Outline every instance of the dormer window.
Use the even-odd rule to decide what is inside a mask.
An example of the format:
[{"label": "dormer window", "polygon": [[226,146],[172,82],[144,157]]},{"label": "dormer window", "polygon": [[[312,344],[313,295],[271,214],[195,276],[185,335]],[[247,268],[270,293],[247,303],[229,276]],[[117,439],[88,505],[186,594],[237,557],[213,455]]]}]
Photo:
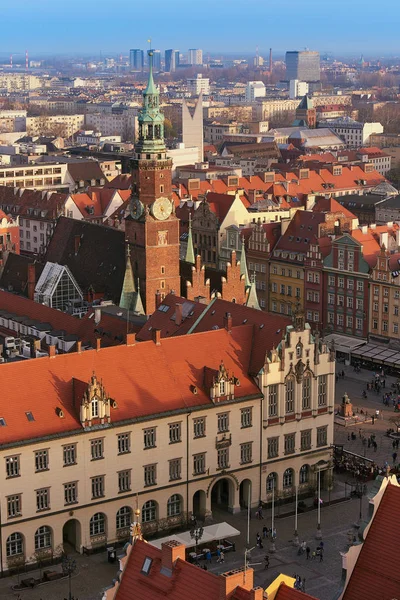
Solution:
[{"label": "dormer window", "polygon": [[97,418],[99,414],[99,408],[98,397],[96,396],[95,395],[91,402],[91,418]]},{"label": "dormer window", "polygon": [[221,396],[225,395],[226,393],[226,383],[224,379],[222,379],[219,383],[219,392]]}]

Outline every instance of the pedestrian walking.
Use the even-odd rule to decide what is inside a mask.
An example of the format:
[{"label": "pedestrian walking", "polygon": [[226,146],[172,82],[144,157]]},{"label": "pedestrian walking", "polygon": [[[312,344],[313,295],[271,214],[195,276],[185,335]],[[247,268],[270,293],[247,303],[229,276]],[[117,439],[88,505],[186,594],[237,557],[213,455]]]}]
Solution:
[{"label": "pedestrian walking", "polygon": [[206,557],[207,562],[211,564],[212,560],[212,558],[210,550],[207,550]]},{"label": "pedestrian walking", "polygon": [[269,554],[265,555],[264,559],[265,567],[264,565],[264,570],[268,569],[269,567],[269,555],[267,555]]},{"label": "pedestrian walking", "polygon": [[264,525],[263,528],[263,537],[264,539],[268,537],[268,529],[266,525]]},{"label": "pedestrian walking", "polygon": [[220,562],[221,552],[220,548],[218,547],[216,552],[217,554],[217,562]]},{"label": "pedestrian walking", "polygon": [[224,563],[225,558],[224,557],[224,553],[225,552],[221,551],[220,560],[221,563]]},{"label": "pedestrian walking", "polygon": [[310,554],[311,550],[309,546],[307,546],[306,549],[306,559],[309,560],[310,558]]},{"label": "pedestrian walking", "polygon": [[399,441],[397,438],[396,443],[396,448],[398,451],[399,447]]},{"label": "pedestrian walking", "polygon": [[257,531],[256,539],[256,543],[257,547],[262,548],[263,548],[261,537],[259,533]]},{"label": "pedestrian walking", "polygon": [[313,551],[311,556],[311,560],[314,560],[316,556],[316,551]]},{"label": "pedestrian walking", "polygon": [[322,547],[320,548],[319,549],[320,562],[323,562],[323,556],[324,550]]},{"label": "pedestrian walking", "polygon": [[397,456],[397,452],[394,452],[392,455],[393,460],[393,464],[397,463],[396,462]]}]

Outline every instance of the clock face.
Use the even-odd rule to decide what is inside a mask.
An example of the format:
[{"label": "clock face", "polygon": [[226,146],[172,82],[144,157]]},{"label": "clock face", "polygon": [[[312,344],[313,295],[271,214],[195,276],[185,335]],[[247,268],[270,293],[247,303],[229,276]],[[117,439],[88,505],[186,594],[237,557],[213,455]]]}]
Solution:
[{"label": "clock face", "polygon": [[155,218],[159,220],[163,220],[167,219],[170,215],[172,211],[172,202],[168,198],[164,197],[159,197],[153,204],[152,209],[152,213]]},{"label": "clock face", "polygon": [[130,207],[131,216],[135,219],[139,219],[143,212],[143,206],[139,199],[135,198],[131,203],[131,209]]}]

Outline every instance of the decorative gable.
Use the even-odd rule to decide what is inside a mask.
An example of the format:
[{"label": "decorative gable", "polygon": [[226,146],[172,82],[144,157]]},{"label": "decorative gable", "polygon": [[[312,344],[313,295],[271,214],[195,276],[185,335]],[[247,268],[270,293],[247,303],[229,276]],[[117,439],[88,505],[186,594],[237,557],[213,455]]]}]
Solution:
[{"label": "decorative gable", "polygon": [[[217,403],[224,400],[233,400],[234,398],[235,386],[240,386],[240,381],[228,372],[222,360],[218,371],[213,370],[213,375],[211,383],[211,386],[207,386],[210,391],[210,397],[214,403]],[[211,370],[207,369],[209,376]]]},{"label": "decorative gable", "polygon": [[86,427],[96,424],[105,424],[110,422],[110,412],[111,404],[116,407],[116,403],[109,398],[101,381],[98,380],[94,372],[85,390],[81,399],[80,410],[80,419],[83,426]]}]

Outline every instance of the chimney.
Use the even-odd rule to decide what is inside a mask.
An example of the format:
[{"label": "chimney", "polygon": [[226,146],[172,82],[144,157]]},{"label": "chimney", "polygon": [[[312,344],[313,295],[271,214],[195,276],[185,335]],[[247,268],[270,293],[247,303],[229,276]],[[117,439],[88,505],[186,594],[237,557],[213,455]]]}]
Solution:
[{"label": "chimney", "polygon": [[178,558],[185,561],[185,554],[186,546],[182,544],[175,540],[170,540],[170,541],[163,543],[161,547],[161,571],[166,570],[171,572]]},{"label": "chimney", "polygon": [[250,590],[250,600],[263,600],[264,596],[264,590],[262,587],[258,586]]},{"label": "chimney", "polygon": [[244,567],[240,569],[236,569],[219,575],[220,579],[220,591],[219,600],[226,600],[229,595],[239,586],[240,586],[247,590],[251,590],[253,588],[254,576],[254,569],[248,568],[245,572]]},{"label": "chimney", "polygon": [[101,319],[101,308],[96,306],[94,309],[94,321],[97,326],[100,323]]},{"label": "chimney", "polygon": [[131,346],[135,345],[136,339],[136,334],[134,333],[127,333],[126,336],[126,344],[127,346]]},{"label": "chimney", "polygon": [[96,338],[96,349],[98,352],[101,348],[101,338]]},{"label": "chimney", "polygon": [[175,312],[175,323],[178,327],[179,326],[182,324],[183,317],[182,310],[183,309],[182,304],[176,303]]},{"label": "chimney", "polygon": [[397,249],[400,245],[400,228],[398,229],[396,229],[396,243]]},{"label": "chimney", "polygon": [[81,353],[82,351],[82,343],[79,339],[76,343],[76,351],[77,353]]},{"label": "chimney", "polygon": [[157,290],[155,296],[155,306],[157,310],[159,306],[160,306],[162,301],[161,298],[161,294],[159,290]]},{"label": "chimney", "polygon": [[152,332],[152,338],[155,343],[157,346],[161,345],[161,330],[157,329],[153,329]]},{"label": "chimney", "polygon": [[49,356],[50,358],[54,358],[56,355],[56,346],[54,345],[49,345],[48,348]]},{"label": "chimney", "polygon": [[74,249],[75,255],[77,255],[80,247],[81,240],[81,236],[79,235],[75,235],[74,238]]},{"label": "chimney", "polygon": [[232,317],[231,313],[227,312],[225,315],[223,320],[224,324],[224,328],[230,333],[232,329]]},{"label": "chimney", "polygon": [[36,358],[36,353],[39,349],[40,351],[40,340],[33,339],[31,340],[30,341],[30,357],[32,358]]},{"label": "chimney", "polygon": [[28,287],[28,297],[30,300],[34,300],[35,282],[36,277],[35,268],[35,264],[33,263],[28,265],[27,281]]}]

